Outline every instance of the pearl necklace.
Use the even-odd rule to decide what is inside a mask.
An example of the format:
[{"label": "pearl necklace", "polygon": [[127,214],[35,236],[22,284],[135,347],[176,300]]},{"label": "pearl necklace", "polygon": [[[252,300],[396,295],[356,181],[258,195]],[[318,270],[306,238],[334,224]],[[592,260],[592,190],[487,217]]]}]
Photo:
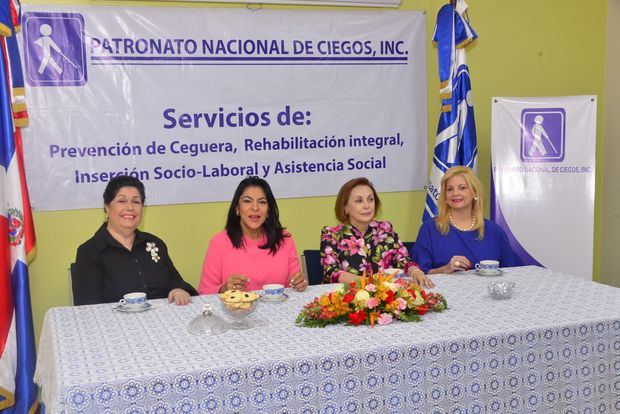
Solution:
[{"label": "pearl necklace", "polygon": [[458,230],[461,231],[469,231],[473,230],[476,226],[476,217],[474,214],[473,219],[471,225],[467,228],[462,228],[457,225],[454,220],[450,212],[448,215],[450,224]]}]

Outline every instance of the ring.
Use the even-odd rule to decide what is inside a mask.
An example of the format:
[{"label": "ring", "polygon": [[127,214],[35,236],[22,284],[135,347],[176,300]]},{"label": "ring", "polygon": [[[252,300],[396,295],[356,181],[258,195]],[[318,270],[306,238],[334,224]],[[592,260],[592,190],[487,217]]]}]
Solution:
[{"label": "ring", "polygon": [[456,267],[460,267],[460,261],[455,261],[455,265]]}]

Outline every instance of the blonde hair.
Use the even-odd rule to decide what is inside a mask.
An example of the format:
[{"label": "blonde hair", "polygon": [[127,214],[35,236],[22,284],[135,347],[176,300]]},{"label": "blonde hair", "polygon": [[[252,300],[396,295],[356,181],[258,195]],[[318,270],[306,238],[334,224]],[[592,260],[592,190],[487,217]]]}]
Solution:
[{"label": "blonde hair", "polygon": [[462,176],[472,191],[474,196],[472,204],[472,215],[475,217],[476,225],[472,230],[478,230],[478,239],[482,240],[484,236],[484,219],[483,214],[484,196],[482,184],[479,179],[470,168],[462,166],[456,166],[447,170],[444,174],[441,180],[441,190],[438,203],[439,213],[435,219],[436,227],[442,235],[447,234],[450,228],[449,216],[450,208],[446,201],[445,194],[448,180],[458,175]]}]

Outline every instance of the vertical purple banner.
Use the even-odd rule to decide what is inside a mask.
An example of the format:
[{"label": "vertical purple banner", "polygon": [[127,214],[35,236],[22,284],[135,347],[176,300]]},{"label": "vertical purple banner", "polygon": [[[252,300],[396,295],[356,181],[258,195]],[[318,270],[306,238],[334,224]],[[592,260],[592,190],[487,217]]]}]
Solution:
[{"label": "vertical purple banner", "polygon": [[33,12],[24,14],[23,21],[23,44],[25,67],[25,78],[30,86],[80,86],[85,84],[87,80],[87,74],[86,53],[84,45],[84,20],[82,14],[72,13],[53,13]]},{"label": "vertical purple banner", "polygon": [[526,265],[538,265],[591,280],[593,269],[594,245],[594,206],[597,100],[595,96],[493,98],[491,156],[492,162],[491,217],[506,233],[514,250]]}]

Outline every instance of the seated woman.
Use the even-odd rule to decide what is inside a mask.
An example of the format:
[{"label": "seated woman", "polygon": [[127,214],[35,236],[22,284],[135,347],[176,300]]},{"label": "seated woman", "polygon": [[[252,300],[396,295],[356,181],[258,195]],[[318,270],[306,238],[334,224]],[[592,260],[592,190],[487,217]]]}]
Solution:
[{"label": "seated woman", "polygon": [[373,185],[364,177],[350,180],[342,186],[336,198],[335,213],[341,224],[331,227],[324,227],[321,236],[321,261],[324,272],[323,283],[348,283],[355,280],[365,272],[369,274],[391,268],[403,269],[405,273],[423,287],[428,288],[434,287],[434,284],[411,259],[407,250],[388,221],[376,221],[375,216],[382,205]]},{"label": "seated woman", "polygon": [[269,184],[263,179],[254,176],[243,179],[235,191],[230,207],[225,230],[218,233],[211,239],[205,256],[199,288],[200,294],[211,294],[231,289],[246,290],[259,290],[265,284],[277,283],[302,291],[307,287],[306,278],[301,274],[298,255],[292,236],[284,230],[279,220],[279,210]]},{"label": "seated woman", "polygon": [[109,181],[103,195],[106,220],[93,237],[80,246],[77,251],[74,274],[72,280],[72,286],[75,305],[116,302],[129,292],[145,292],[148,299],[168,298],[169,303],[173,301],[178,305],[185,305],[191,302],[190,295],[197,295],[196,290],[183,280],[170,259],[165,243],[157,237],[137,229],[140,224],[145,197],[144,184],[136,178],[128,176],[118,176]]},{"label": "seated woman", "polygon": [[447,170],[441,180],[441,191],[439,199],[439,212],[435,220],[429,220],[422,224],[414,247],[412,256],[428,274],[445,273],[469,269],[481,260],[498,260],[501,268],[521,265],[518,258],[513,251],[503,230],[493,222],[483,218],[483,194],[481,182],[471,169],[459,165]]}]

